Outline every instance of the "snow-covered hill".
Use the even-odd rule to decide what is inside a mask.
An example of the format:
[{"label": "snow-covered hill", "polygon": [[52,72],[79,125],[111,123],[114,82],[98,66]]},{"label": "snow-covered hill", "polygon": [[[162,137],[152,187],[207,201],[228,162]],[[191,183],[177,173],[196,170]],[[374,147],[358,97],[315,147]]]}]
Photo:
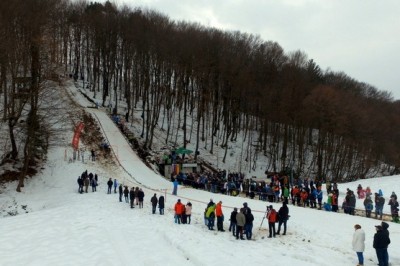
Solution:
[{"label": "snow-covered hill", "polygon": [[[291,218],[288,223],[288,235],[270,239],[262,238],[268,234],[266,222],[260,227],[267,203],[261,201],[210,193],[204,191],[180,187],[177,196],[171,195],[172,185],[145,166],[128,144],[114,124],[102,110],[89,108],[85,110],[96,117],[118,160],[117,167],[90,161],[71,163],[65,158],[72,132],[65,132],[67,141],[51,149],[46,167],[34,178],[26,181],[26,185],[22,193],[15,192],[16,184],[8,184],[6,188],[1,188],[0,201],[0,265],[176,265],[281,265],[357,265],[356,253],[351,250],[351,243],[354,224],[359,223],[366,233],[365,265],[376,265],[377,261],[372,242],[378,220],[289,206]],[[241,207],[244,201],[249,203],[255,217],[253,232],[254,240],[237,241],[228,230],[228,219],[233,207]],[[117,194],[106,194],[106,181],[111,177],[129,186],[139,186],[145,191],[145,203],[143,209],[130,209],[127,203],[119,202]],[[215,202],[221,200],[225,216],[224,227],[226,232],[209,231],[204,224],[203,217],[204,210],[211,197]],[[193,204],[192,224],[179,225],[174,223],[172,209],[178,198],[185,203],[189,201]],[[361,183],[364,187],[370,186],[373,191],[381,188],[387,196],[392,190],[399,192],[398,176],[365,180]],[[96,192],[79,194],[76,179],[85,170],[99,175],[99,186]],[[392,265],[400,265],[400,255],[395,253],[400,247],[400,225],[390,223],[390,234],[392,242],[389,248],[389,254]],[[155,193],[164,193],[166,188],[166,215],[151,214],[150,198]],[[344,192],[347,187],[355,190],[359,182],[345,184],[339,184],[339,189]],[[74,99],[84,107],[89,105],[78,93],[74,93]],[[67,90],[76,91],[71,83]],[[277,210],[282,204],[272,204]]]}]

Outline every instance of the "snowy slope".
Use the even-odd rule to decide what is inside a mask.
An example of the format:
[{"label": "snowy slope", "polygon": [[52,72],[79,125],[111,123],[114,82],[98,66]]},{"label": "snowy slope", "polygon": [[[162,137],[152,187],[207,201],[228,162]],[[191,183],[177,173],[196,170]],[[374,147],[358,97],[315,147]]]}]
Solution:
[{"label": "snowy slope", "polygon": [[[69,143],[63,143],[51,150],[47,167],[32,180],[27,180],[23,193],[15,193],[16,184],[10,184],[0,195],[1,218],[0,223],[0,265],[227,265],[285,264],[292,265],[357,265],[356,254],[350,249],[354,223],[361,224],[366,233],[365,265],[376,265],[377,261],[372,244],[374,227],[379,221],[362,217],[357,217],[289,206],[291,218],[288,223],[288,235],[272,239],[262,238],[268,234],[265,221],[260,231],[260,226],[266,206],[265,202],[237,197],[233,197],[180,187],[177,196],[171,196],[171,184],[147,168],[132,151],[124,138],[103,111],[87,108],[98,120],[114,151],[121,167],[112,167],[89,161],[70,163],[64,160],[64,155]],[[223,200],[223,212],[228,218],[233,207],[241,207],[245,200],[252,209],[255,217],[253,233],[255,241],[238,241],[228,232],[210,232],[205,226],[203,220],[203,212],[210,197],[216,201]],[[116,178],[122,183],[143,188],[145,193],[145,209],[130,209],[127,203],[119,203],[117,194],[107,195],[105,182],[109,177]],[[76,177],[86,170],[99,174],[100,182],[97,193],[77,194]],[[193,204],[192,225],[174,225],[172,207],[179,197],[185,203],[190,200]],[[363,181],[363,186],[369,186],[374,190],[382,187],[386,195],[393,190],[399,193],[398,176],[378,178]],[[390,234],[392,241],[389,250],[392,265],[400,265],[400,255],[395,253],[400,247],[400,225],[390,223]],[[163,189],[168,189],[165,216],[151,214],[150,197],[155,193],[162,193]],[[358,183],[340,184],[339,189],[344,192],[347,187],[355,189]],[[89,105],[78,93],[74,93],[76,100],[83,106]],[[227,231],[229,221],[227,217],[223,225]],[[15,217],[7,215],[8,210],[12,213],[19,212]],[[281,204],[273,204],[275,208],[279,208]],[[73,85],[68,89],[75,91]],[[72,136],[72,131],[65,134]]]}]

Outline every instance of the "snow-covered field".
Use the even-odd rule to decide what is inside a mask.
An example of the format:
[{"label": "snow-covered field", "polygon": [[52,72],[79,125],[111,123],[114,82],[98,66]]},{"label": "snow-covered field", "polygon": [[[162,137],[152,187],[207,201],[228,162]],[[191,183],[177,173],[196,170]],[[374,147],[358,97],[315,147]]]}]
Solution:
[{"label": "snow-covered field", "polygon": [[[91,108],[86,110],[92,113],[98,120],[117,157],[120,167],[112,167],[89,161],[69,163],[64,156],[69,144],[69,140],[51,149],[46,167],[33,179],[27,181],[22,193],[15,192],[16,183],[12,183],[1,189],[0,200],[0,265],[182,265],[353,265],[357,264],[356,254],[350,249],[354,224],[359,223],[366,233],[365,265],[377,265],[377,260],[372,244],[375,227],[381,221],[360,217],[289,206],[291,218],[288,222],[288,235],[269,239],[263,237],[268,235],[267,224],[265,220],[260,230],[260,226],[266,207],[266,202],[238,197],[233,197],[180,187],[177,196],[171,195],[172,184],[146,167],[129,146],[114,124],[103,111]],[[229,216],[233,207],[241,207],[244,201],[248,203],[255,217],[253,232],[254,241],[238,241],[227,231],[229,223],[227,218],[224,223],[225,232],[209,231],[204,224],[203,217],[204,210],[211,197],[215,202],[221,200],[225,217]],[[115,178],[124,184],[143,188],[145,195],[144,209],[130,209],[127,203],[120,203],[117,194],[106,195],[106,182],[110,177]],[[366,180],[362,181],[363,187],[370,186],[373,192],[382,189],[387,200],[392,190],[400,193],[399,176],[393,176]],[[192,224],[179,225],[174,223],[172,208],[179,197],[185,203],[189,200],[193,205]],[[79,194],[76,179],[85,170],[98,174],[100,183],[97,192]],[[400,254],[396,253],[400,248],[400,224],[389,223],[389,229],[392,242],[389,247],[389,256],[392,265],[400,265]],[[163,194],[166,188],[166,208],[165,215],[151,214],[150,198],[154,193]],[[356,189],[358,182],[339,185],[340,192],[345,192],[346,188]],[[84,107],[89,104],[75,92],[75,99]],[[272,204],[277,210],[282,204]],[[72,137],[73,132],[66,132]],[[363,204],[359,199],[357,205]]]}]

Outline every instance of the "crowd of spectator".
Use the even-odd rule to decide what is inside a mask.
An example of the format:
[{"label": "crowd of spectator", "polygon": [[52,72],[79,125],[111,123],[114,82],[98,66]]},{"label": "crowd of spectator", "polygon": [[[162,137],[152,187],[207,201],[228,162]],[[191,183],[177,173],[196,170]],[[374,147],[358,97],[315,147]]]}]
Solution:
[{"label": "crowd of spectator", "polygon": [[[291,179],[285,174],[272,173],[268,174],[266,179],[260,180],[254,177],[246,179],[244,174],[239,172],[228,173],[225,169],[218,171],[187,172],[181,171],[171,173],[171,181],[178,184],[192,187],[196,189],[202,189],[214,193],[220,193],[232,196],[237,196],[241,193],[252,199],[258,197],[259,200],[271,202],[277,202],[281,201],[288,203],[291,199],[291,203],[298,206],[322,209],[335,212],[339,212],[339,190],[336,183],[326,182],[326,194],[325,199],[322,189],[322,182],[313,180],[306,178],[297,178]],[[374,194],[374,199],[370,188],[363,189],[360,183],[356,190],[357,198],[353,190],[347,188],[346,195],[342,202],[341,210],[350,215],[355,215],[357,199],[362,199],[364,204],[366,217],[370,217],[375,207],[374,217],[382,219],[385,201],[381,189]],[[174,151],[165,154],[160,161],[160,165],[180,164],[193,162],[190,156],[184,156],[187,154],[178,154]],[[126,127],[124,119],[117,115],[113,115],[112,119],[117,124],[121,131],[126,135],[133,146],[137,149],[141,158],[145,159],[149,154],[136,146],[138,145]],[[393,191],[389,201],[391,208],[392,221],[399,222],[398,212],[399,206],[396,195]],[[102,148],[109,149],[107,142]]]}]

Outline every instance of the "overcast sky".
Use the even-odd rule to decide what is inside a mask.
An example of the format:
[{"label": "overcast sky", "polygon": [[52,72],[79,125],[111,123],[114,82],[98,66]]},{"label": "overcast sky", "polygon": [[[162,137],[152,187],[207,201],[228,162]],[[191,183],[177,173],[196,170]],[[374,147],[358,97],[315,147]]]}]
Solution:
[{"label": "overcast sky", "polygon": [[171,20],[183,20],[225,30],[237,30],[257,35],[266,41],[277,41],[286,52],[300,50],[304,52],[324,70],[328,68],[334,71],[342,71],[354,79],[370,84],[381,90],[391,91],[395,99],[400,99],[400,73],[399,69],[400,55],[400,0],[263,0],[127,0],[115,0],[118,5],[126,4],[132,6],[153,9],[168,16]]}]

